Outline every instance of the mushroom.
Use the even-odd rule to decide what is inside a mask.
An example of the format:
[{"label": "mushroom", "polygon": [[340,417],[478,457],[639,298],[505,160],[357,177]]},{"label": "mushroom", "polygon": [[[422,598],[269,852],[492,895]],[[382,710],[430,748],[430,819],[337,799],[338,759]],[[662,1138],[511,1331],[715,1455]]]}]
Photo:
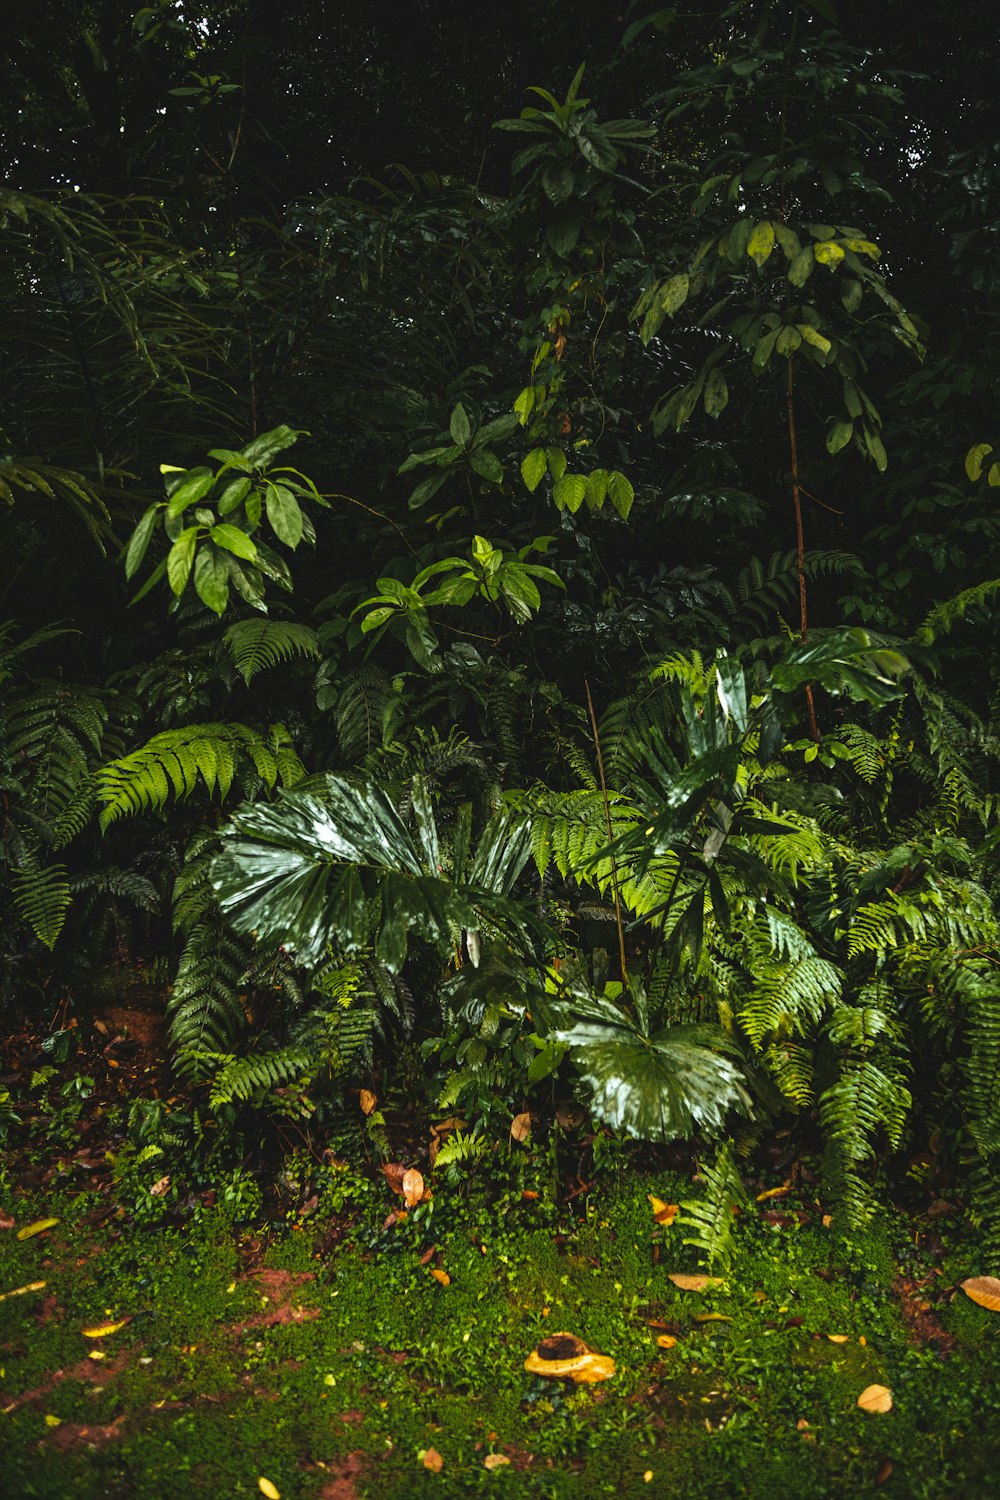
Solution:
[{"label": "mushroom", "polygon": [[569,1379],[577,1384],[594,1383],[608,1379],[616,1372],[613,1359],[590,1350],[582,1340],[570,1333],[560,1331],[543,1339],[525,1361],[524,1368],[530,1373],[550,1378]]}]

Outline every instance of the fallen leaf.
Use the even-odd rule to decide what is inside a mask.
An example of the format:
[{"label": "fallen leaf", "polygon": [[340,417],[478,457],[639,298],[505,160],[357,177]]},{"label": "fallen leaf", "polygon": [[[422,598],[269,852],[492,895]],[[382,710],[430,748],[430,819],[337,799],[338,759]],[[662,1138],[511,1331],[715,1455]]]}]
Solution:
[{"label": "fallen leaf", "polygon": [[119,1321],[98,1325],[94,1327],[81,1330],[82,1335],[86,1338],[96,1339],[106,1337],[118,1331],[131,1321],[130,1316]]},{"label": "fallen leaf", "polygon": [[841,1344],[849,1341],[849,1336],[840,1334],[828,1334],[827,1336],[828,1340],[836,1344]]},{"label": "fallen leaf", "polygon": [[393,1192],[402,1195],[403,1191],[402,1182],[407,1170],[403,1165],[395,1163],[387,1163],[382,1166],[382,1172]]},{"label": "fallen leaf", "polygon": [[823,1215],[821,1220],[823,1227],[828,1228],[832,1226],[833,1218],[831,1214],[828,1213]]},{"label": "fallen leaf", "polygon": [[664,1334],[657,1337],[656,1342],[657,1346],[663,1349],[671,1349],[675,1347],[678,1341],[676,1337]]},{"label": "fallen leaf", "polygon": [[258,1487],[261,1493],[269,1500],[280,1500],[280,1492],[273,1482],[264,1477],[259,1477],[258,1482]]},{"label": "fallen leaf", "polygon": [[880,1487],[886,1484],[891,1477],[893,1472],[893,1463],[890,1458],[886,1457],[880,1461],[876,1474],[875,1481],[876,1486]]},{"label": "fallen leaf", "polygon": [[364,1089],[360,1089],[360,1106],[363,1113],[366,1116],[370,1115],[376,1107],[377,1103],[377,1098],[370,1090]]},{"label": "fallen leaf", "polygon": [[402,1210],[394,1210],[387,1216],[383,1224],[383,1229],[389,1229],[400,1223],[405,1222],[408,1218],[408,1212],[404,1209]]},{"label": "fallen leaf", "polygon": [[756,1196],[756,1202],[761,1203],[785,1195],[791,1191],[792,1183],[787,1183],[779,1187],[773,1188],[763,1191]]},{"label": "fallen leaf", "polygon": [[732,1317],[716,1312],[709,1312],[696,1315],[695,1321],[699,1323],[732,1321]]},{"label": "fallen leaf", "polygon": [[669,1273],[668,1279],[681,1290],[692,1291],[701,1291],[709,1287],[719,1286],[723,1284],[723,1279],[703,1274]]},{"label": "fallen leaf", "polygon": [[92,1350],[88,1352],[88,1359],[99,1361],[107,1358],[106,1351],[100,1350]]},{"label": "fallen leaf", "polygon": [[443,1467],[443,1460],[440,1454],[435,1448],[431,1447],[423,1452],[422,1457],[423,1466],[428,1470],[434,1473],[440,1473]]},{"label": "fallen leaf", "polygon": [[52,1414],[46,1414],[44,1420],[47,1427],[54,1428],[61,1425],[62,1419]]},{"label": "fallen leaf", "polygon": [[531,1133],[531,1117],[530,1112],[522,1112],[513,1117],[510,1128],[510,1135],[516,1142],[523,1143]]},{"label": "fallen leaf", "polygon": [[810,1424],[807,1419],[801,1418],[796,1422],[796,1430],[801,1432],[810,1430]]},{"label": "fallen leaf", "polygon": [[151,1196],[156,1197],[163,1196],[169,1188],[171,1181],[171,1176],[166,1174],[154,1183],[149,1189]]},{"label": "fallen leaf", "polygon": [[645,1483],[650,1483],[654,1477],[654,1474],[652,1470],[646,1470],[643,1475],[643,1479]]},{"label": "fallen leaf", "polygon": [[430,1246],[419,1258],[419,1264],[422,1266],[427,1266],[436,1253],[437,1249],[436,1243]]},{"label": "fallen leaf", "polygon": [[654,1222],[668,1228],[673,1222],[679,1212],[679,1205],[667,1203],[653,1195],[648,1195],[649,1201],[652,1207]]},{"label": "fallen leaf", "polygon": [[540,1193],[534,1190],[523,1190],[521,1194],[521,1200],[526,1202],[537,1201],[540,1197]]},{"label": "fallen leaf", "polygon": [[424,1196],[425,1188],[424,1180],[420,1172],[412,1168],[404,1173],[401,1184],[401,1190],[407,1208],[412,1208],[419,1204]]},{"label": "fallen leaf", "polygon": [[867,1387],[859,1396],[857,1402],[858,1407],[867,1412],[884,1413],[892,1409],[893,1402],[890,1389],[877,1383]]},{"label": "fallen leaf", "polygon": [[858,1339],[859,1345],[863,1346],[863,1347],[867,1345],[867,1339],[865,1335],[861,1335]]},{"label": "fallen leaf", "polygon": [[43,1280],[41,1281],[33,1282],[0,1294],[0,1302],[7,1300],[7,1299],[42,1289],[48,1284]]},{"label": "fallen leaf", "polygon": [[8,1230],[14,1228],[16,1221],[13,1216],[0,1208],[0,1230]]},{"label": "fallen leaf", "polygon": [[16,1238],[21,1241],[26,1240],[53,1227],[59,1223],[59,1218],[44,1218],[25,1225],[17,1233]]},{"label": "fallen leaf", "polygon": [[484,1460],[484,1467],[488,1470],[494,1470],[509,1465],[511,1461],[505,1454],[494,1453],[487,1456]]},{"label": "fallen leaf", "polygon": [[988,1276],[969,1278],[962,1282],[961,1286],[968,1297],[979,1305],[991,1311],[1000,1311],[1000,1279]]},{"label": "fallen leaf", "polygon": [[451,1281],[450,1275],[442,1269],[438,1268],[433,1268],[431,1274],[441,1285],[446,1287],[450,1285]]}]

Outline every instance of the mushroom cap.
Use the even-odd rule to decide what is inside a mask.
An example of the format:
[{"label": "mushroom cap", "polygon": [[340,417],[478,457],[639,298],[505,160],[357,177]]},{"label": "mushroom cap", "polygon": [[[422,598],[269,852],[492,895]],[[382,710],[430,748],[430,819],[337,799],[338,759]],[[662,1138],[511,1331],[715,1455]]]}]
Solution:
[{"label": "mushroom cap", "polygon": [[599,1382],[610,1378],[615,1372],[615,1360],[592,1351],[575,1335],[564,1332],[551,1335],[542,1341],[526,1360],[524,1366],[527,1372],[549,1378],[570,1379],[578,1384]]}]

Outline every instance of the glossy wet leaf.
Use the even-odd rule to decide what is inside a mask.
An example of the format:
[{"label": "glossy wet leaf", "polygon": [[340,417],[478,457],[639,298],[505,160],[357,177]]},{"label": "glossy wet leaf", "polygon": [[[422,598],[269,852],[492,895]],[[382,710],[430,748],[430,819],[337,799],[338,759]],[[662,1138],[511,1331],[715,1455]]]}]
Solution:
[{"label": "glossy wet leaf", "polygon": [[37,1220],[26,1225],[17,1231],[16,1238],[21,1241],[26,1240],[55,1226],[60,1222],[58,1218],[51,1217]]}]

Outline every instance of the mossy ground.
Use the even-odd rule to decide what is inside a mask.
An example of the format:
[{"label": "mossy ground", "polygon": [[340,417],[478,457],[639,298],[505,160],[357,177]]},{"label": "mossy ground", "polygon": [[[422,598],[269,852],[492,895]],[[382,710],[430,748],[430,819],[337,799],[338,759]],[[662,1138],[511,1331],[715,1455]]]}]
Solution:
[{"label": "mossy ground", "polygon": [[[647,1194],[678,1200],[689,1183],[630,1172],[581,1196],[558,1218],[547,1202],[446,1187],[406,1221],[383,1228],[392,1194],[368,1183],[353,1208],[352,1231],[334,1244],[322,1203],[307,1227],[236,1230],[224,1213],[208,1211],[181,1229],[93,1217],[93,1198],[13,1198],[16,1223],[58,1215],[56,1227],[20,1242],[12,1229],[0,1235],[0,1292],[43,1280],[45,1287],[0,1301],[0,1494],[49,1500],[178,1496],[258,1497],[263,1476],[285,1497],[536,1497],[761,1495],[770,1500],[841,1495],[990,1496],[996,1493],[1000,1442],[992,1417],[1000,1384],[1000,1320],[955,1291],[961,1276],[980,1271],[971,1242],[934,1235],[935,1253],[923,1252],[919,1225],[887,1211],[864,1234],[841,1238],[805,1196],[800,1214],[744,1214],[725,1284],[696,1293],[674,1288],[667,1273],[696,1266],[680,1227],[655,1228]],[[616,1360],[617,1374],[607,1384],[577,1389],[526,1375],[522,1362],[541,1336],[568,1329]],[[893,1411],[879,1416],[858,1410],[857,1395],[873,1381],[892,1388]],[[81,1331],[128,1317],[125,1327],[98,1340]],[[432,1447],[442,1458],[440,1473],[427,1470],[421,1456]],[[485,1468],[490,1453],[507,1456],[508,1466]],[[678,1339],[669,1351],[656,1347],[662,1331]]]}]

